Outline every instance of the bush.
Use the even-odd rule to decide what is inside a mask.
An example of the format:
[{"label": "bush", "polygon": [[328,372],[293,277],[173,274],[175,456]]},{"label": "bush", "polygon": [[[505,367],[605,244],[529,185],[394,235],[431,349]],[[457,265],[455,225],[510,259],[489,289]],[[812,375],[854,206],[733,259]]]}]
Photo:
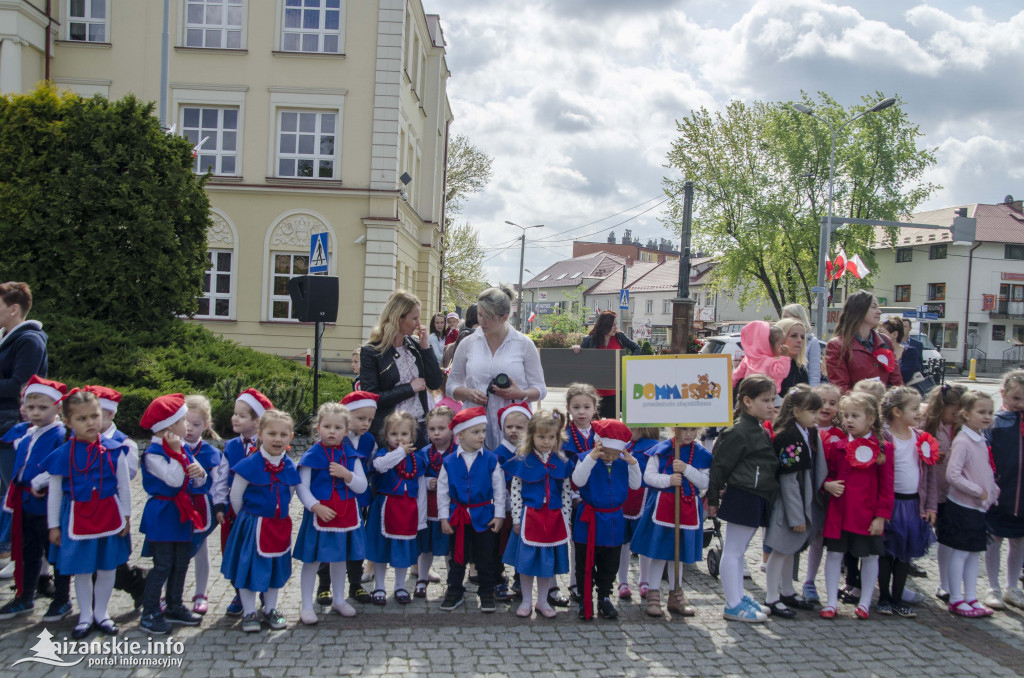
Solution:
[{"label": "bush", "polygon": [[548,331],[538,328],[531,332],[528,336],[538,348],[569,348],[574,345],[579,345],[585,335],[580,333],[571,333],[567,334],[559,331]]},{"label": "bush", "polygon": [[649,341],[644,339],[640,346],[640,350],[639,355],[654,355],[654,351]]}]

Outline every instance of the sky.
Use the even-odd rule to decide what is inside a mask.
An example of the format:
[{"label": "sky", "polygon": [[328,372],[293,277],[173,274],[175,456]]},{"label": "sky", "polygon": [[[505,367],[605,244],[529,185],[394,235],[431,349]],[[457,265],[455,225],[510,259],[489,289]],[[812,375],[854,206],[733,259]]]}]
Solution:
[{"label": "sky", "polygon": [[611,230],[619,240],[627,227],[642,240],[674,237],[663,224],[662,177],[680,178],[664,165],[679,121],[696,109],[723,110],[730,100],[795,101],[804,92],[824,91],[845,106],[860,103],[864,95],[900,96],[910,120],[920,126],[919,146],[935,150],[937,162],[924,179],[944,186],[919,208],[923,210],[976,202],[999,203],[1009,194],[1024,198],[1024,9],[1018,0],[988,0],[969,5],[955,0],[861,0],[857,2],[814,0],[423,0],[426,12],[440,14],[447,44],[448,94],[454,114],[451,134],[463,134],[493,158],[493,178],[484,191],[469,197],[461,218],[478,228],[485,250],[484,276],[491,282],[517,282],[519,273],[519,231],[503,222],[545,226],[528,231],[524,266],[535,274],[571,253],[572,238],[604,241]]}]

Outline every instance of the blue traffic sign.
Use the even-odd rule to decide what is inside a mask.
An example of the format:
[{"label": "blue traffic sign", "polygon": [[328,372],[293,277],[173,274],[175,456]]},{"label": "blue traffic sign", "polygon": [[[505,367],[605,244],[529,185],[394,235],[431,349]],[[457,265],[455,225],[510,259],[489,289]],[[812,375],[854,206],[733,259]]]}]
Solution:
[{"label": "blue traffic sign", "polygon": [[620,310],[629,310],[629,289],[620,289]]},{"label": "blue traffic sign", "polygon": [[937,320],[939,316],[935,313],[916,311],[904,311],[902,317],[910,319],[914,319]]},{"label": "blue traffic sign", "polygon": [[325,232],[311,234],[309,262],[309,266],[308,270],[310,274],[321,273],[328,273],[328,233]]}]

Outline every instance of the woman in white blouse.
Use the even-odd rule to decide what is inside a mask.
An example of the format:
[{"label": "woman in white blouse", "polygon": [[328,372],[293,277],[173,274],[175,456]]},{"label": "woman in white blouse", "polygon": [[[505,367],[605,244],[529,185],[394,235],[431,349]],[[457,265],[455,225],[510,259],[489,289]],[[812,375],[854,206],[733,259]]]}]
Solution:
[{"label": "woman in white blouse", "polygon": [[[533,341],[507,324],[513,293],[506,285],[499,288],[490,288],[480,293],[477,300],[479,328],[459,344],[451,365],[446,388],[447,395],[469,406],[485,406],[488,418],[486,449],[494,449],[503,439],[497,417],[498,410],[513,402],[542,400],[546,394],[545,380],[538,352]],[[506,388],[493,388],[489,394],[488,389],[494,377],[503,373],[509,377],[511,384]]]}]

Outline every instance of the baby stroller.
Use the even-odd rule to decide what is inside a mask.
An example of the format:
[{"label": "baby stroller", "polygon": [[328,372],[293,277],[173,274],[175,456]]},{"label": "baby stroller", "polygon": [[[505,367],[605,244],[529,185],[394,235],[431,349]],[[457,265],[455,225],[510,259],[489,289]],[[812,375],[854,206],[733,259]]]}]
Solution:
[{"label": "baby stroller", "polygon": [[[703,548],[708,549],[706,556],[707,567],[708,573],[712,576],[717,578],[719,574],[720,562],[723,549],[723,538],[721,528],[721,521],[716,517],[708,517],[707,508],[707,501],[705,497],[704,501],[705,519],[705,524],[703,534]],[[711,546],[713,539],[716,543],[716,546]],[[709,520],[711,523],[711,527],[706,526]]]}]

